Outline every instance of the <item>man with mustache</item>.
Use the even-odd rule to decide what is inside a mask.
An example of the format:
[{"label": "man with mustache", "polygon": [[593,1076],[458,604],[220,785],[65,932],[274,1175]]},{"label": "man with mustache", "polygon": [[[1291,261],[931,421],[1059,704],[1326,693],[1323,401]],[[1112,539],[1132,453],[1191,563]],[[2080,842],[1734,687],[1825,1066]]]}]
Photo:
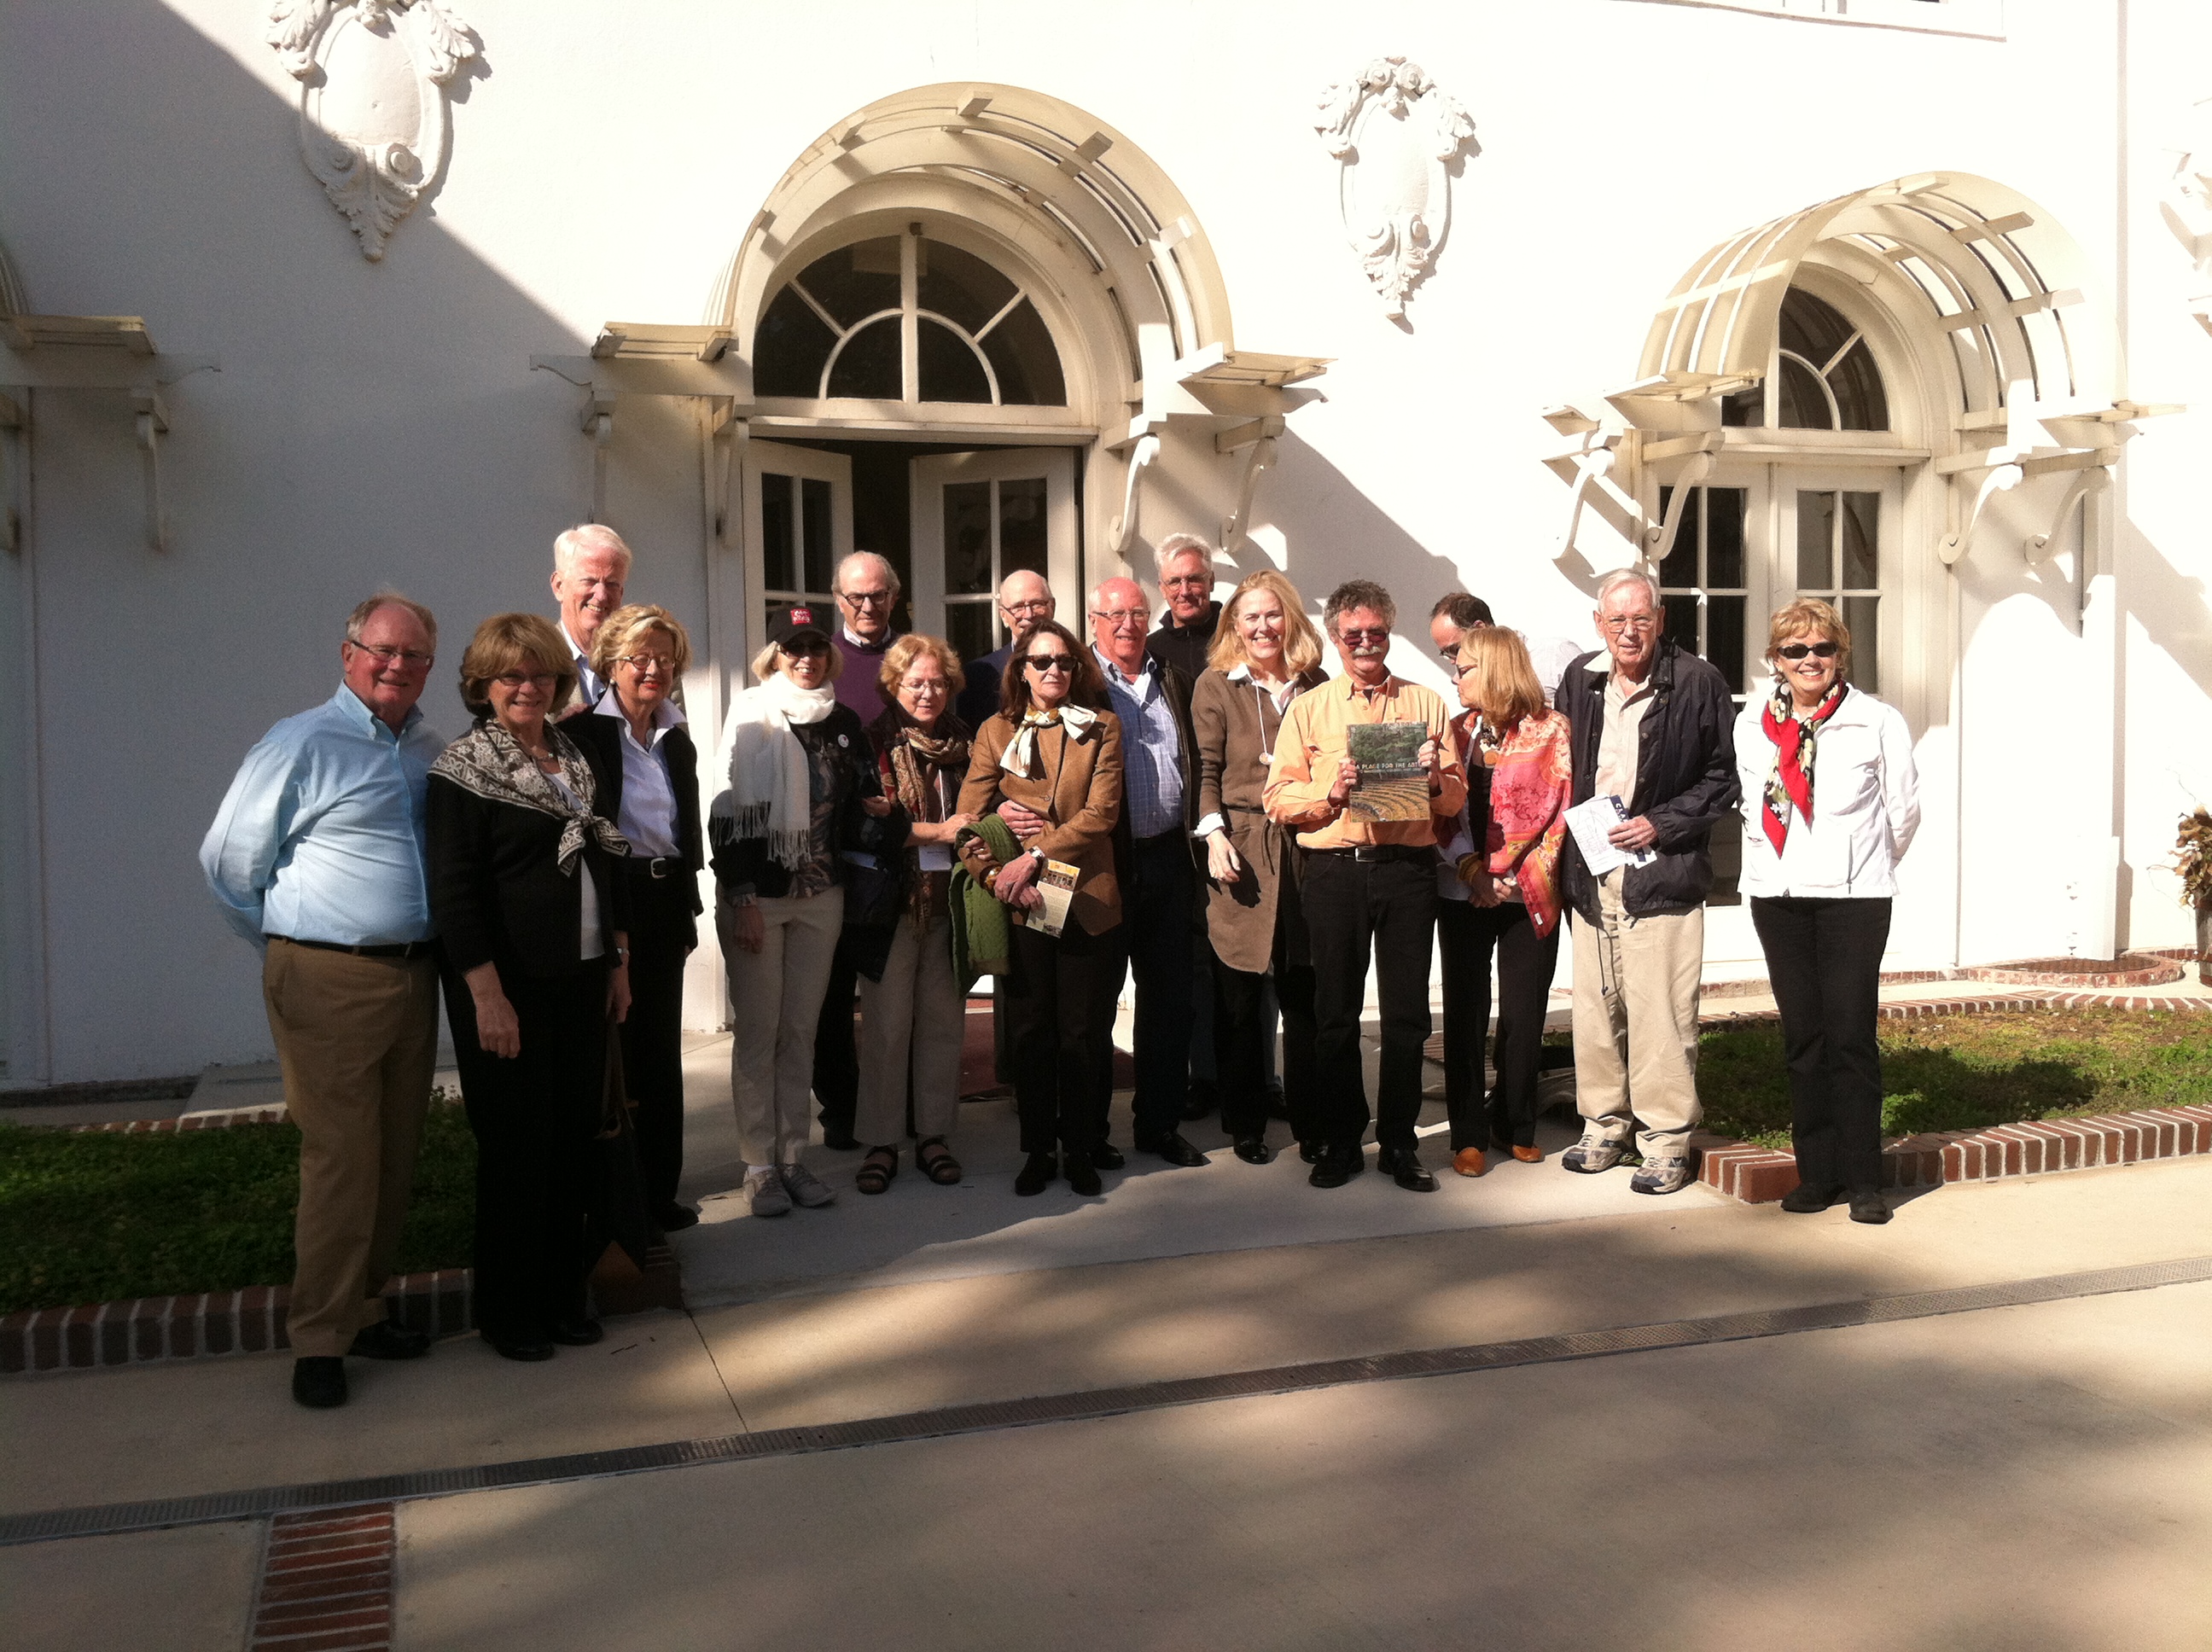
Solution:
[{"label": "man with mustache", "polygon": [[[1382,1042],[1375,1114],[1379,1169],[1407,1191],[1433,1192],[1438,1184],[1417,1156],[1415,1127],[1421,1103],[1423,1048],[1431,1029],[1429,982],[1436,896],[1436,816],[1455,817],[1466,796],[1466,779],[1448,732],[1450,714],[1436,692],[1395,677],[1387,665],[1396,610],[1389,592],[1374,581],[1354,579],[1332,591],[1324,605],[1324,628],[1338,651],[1344,673],[1291,701],[1281,725],[1263,798],[1268,816],[1297,832],[1301,894],[1316,975],[1316,1054],[1324,1139],[1309,1180],[1315,1187],[1339,1187],[1365,1169],[1362,1144],[1370,1120],[1361,1066],[1359,1035],[1370,951],[1377,982]],[[1360,771],[1348,752],[1352,725],[1419,721],[1427,730],[1417,759],[1427,771],[1430,811],[1417,820],[1369,820],[1346,811]]]},{"label": "man with mustache", "polygon": [[619,534],[601,524],[581,524],[563,532],[555,539],[551,588],[561,611],[560,629],[571,649],[578,675],[577,693],[563,716],[581,715],[596,708],[606,691],[606,683],[588,665],[592,641],[606,617],[622,605],[633,554]]}]

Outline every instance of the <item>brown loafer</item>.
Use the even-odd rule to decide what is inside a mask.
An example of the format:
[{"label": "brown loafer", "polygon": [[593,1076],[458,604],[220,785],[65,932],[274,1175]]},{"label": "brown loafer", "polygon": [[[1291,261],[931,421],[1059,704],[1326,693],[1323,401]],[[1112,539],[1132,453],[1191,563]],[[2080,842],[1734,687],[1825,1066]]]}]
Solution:
[{"label": "brown loafer", "polygon": [[1484,1151],[1480,1147],[1470,1146],[1458,1151],[1453,1157],[1453,1168],[1457,1174],[1468,1177],[1480,1177],[1486,1169],[1486,1159]]},{"label": "brown loafer", "polygon": [[1542,1161],[1544,1155],[1541,1150],[1533,1145],[1526,1146],[1516,1145],[1511,1150],[1513,1157],[1519,1162],[1528,1163],[1535,1163]]}]

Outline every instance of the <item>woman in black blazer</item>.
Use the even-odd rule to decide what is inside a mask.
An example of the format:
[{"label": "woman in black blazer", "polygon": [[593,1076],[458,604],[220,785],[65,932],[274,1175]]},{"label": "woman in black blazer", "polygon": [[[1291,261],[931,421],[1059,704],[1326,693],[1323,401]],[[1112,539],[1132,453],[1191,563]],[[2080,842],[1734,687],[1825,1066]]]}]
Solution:
[{"label": "woman in black blazer", "polygon": [[550,1358],[557,1344],[595,1343],[604,1333],[586,1310],[586,1282],[594,1258],[587,1217],[594,1138],[599,1133],[605,1093],[608,1027],[627,1013],[628,845],[599,808],[609,782],[583,747],[547,720],[569,697],[578,679],[562,635],[538,616],[506,613],[480,625],[461,664],[461,697],[478,721],[433,765],[427,800],[430,902],[442,944],[442,981],[468,1116],[478,1144],[473,1286],[480,1332],[501,1355],[525,1361]]},{"label": "woman in black blazer", "polygon": [[623,868],[629,886],[630,1011],[619,1029],[624,1074],[647,1200],[656,1226],[670,1232],[696,1224],[698,1213],[676,1197],[683,1164],[684,1111],[681,1023],[684,972],[698,940],[696,917],[702,909],[697,876],[705,865],[700,817],[696,753],[683,710],[671,697],[691,661],[687,631],[665,608],[641,604],[623,607],[607,617],[593,638],[589,664],[609,688],[592,713],[569,716],[561,726],[583,746],[607,781],[597,811],[617,824],[631,849]]}]

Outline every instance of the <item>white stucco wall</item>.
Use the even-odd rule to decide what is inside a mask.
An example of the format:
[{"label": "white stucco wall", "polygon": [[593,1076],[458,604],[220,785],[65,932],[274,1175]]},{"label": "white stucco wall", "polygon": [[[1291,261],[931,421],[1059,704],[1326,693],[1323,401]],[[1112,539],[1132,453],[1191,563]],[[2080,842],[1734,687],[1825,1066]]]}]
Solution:
[{"label": "white stucco wall", "polygon": [[[128,406],[118,394],[38,392],[27,558],[5,569],[7,709],[8,1083],[173,1073],[267,1050],[252,958],[213,914],[192,857],[240,754],[270,722],[330,692],[339,616],[373,586],[390,581],[437,608],[447,632],[428,713],[458,732],[451,667],[476,620],[502,607],[546,608],[547,546],[589,503],[590,459],[571,387],[526,367],[532,352],[580,353],[605,320],[692,321],[762,200],[802,148],[852,110],[908,86],[966,78],[1038,88],[1093,112],[1150,155],[1188,197],[1221,261],[1240,348],[1334,357],[1322,401],[1293,414],[1243,562],[1275,552],[1312,598],[1355,569],[1397,591],[1407,671],[1437,681],[1419,622],[1433,597],[1462,582],[1526,631],[1587,635],[1589,601],[1552,563],[1567,491],[1538,461],[1562,444],[1537,413],[1628,382],[1653,308],[1693,258],[1732,231],[1887,177],[1949,167],[2001,179],[2048,208],[2087,248],[2128,350],[2128,394],[2204,410],[2145,423],[2105,505],[2118,560],[2097,583],[2085,632],[2016,550],[2063,485],[2046,479],[2004,499],[1959,576],[1967,665],[1961,737],[1939,683],[1923,738],[1929,820],[1908,870],[1892,959],[1913,965],[2060,951],[2086,934],[2080,865],[2119,830],[2122,938],[2178,945],[2190,931],[2162,874],[2176,810],[2212,793],[2205,700],[2212,673],[2201,452],[2212,413],[2212,343],[2182,307],[2201,282],[2156,210],[2172,159],[2157,148],[2198,96],[2212,25],[2186,0],[2136,0],[2124,76],[2115,0],[2008,0],[2004,42],[1794,21],[1628,0],[1486,1],[1388,16],[1322,4],[848,4],[833,9],[464,1],[484,58],[459,85],[447,177],[372,265],[300,162],[294,83],[261,39],[264,7],[222,0],[130,9],[25,0],[0,15],[0,231],[37,312],[142,314],[164,350],[217,354],[223,367],[174,386],[164,474],[175,530],[167,556],[145,549]],[[1455,184],[1450,237],[1401,330],[1387,320],[1342,238],[1334,164],[1310,129],[1316,96],[1384,52],[1417,59],[1474,113],[1482,149]],[[630,595],[694,614],[707,600],[697,433],[685,404],[626,401],[617,427],[607,513],[640,550]],[[1235,492],[1237,461],[1175,455],[1144,518],[1147,540],[1182,526],[1211,535]],[[1755,957],[1740,914],[1715,914],[1715,958]],[[1965,853],[1951,752],[1964,738]]]}]

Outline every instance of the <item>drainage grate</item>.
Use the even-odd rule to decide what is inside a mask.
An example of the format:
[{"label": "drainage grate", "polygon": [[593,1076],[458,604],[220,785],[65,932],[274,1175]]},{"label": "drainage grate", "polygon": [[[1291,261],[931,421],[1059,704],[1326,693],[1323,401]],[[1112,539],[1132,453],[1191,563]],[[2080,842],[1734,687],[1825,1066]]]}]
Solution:
[{"label": "drainage grate", "polygon": [[939,1438],[1045,1424],[1091,1420],[1176,1406],[1376,1382],[1452,1375],[1875,1324],[2212,1280],[2212,1257],[2198,1257],[1997,1284],[1692,1319],[1437,1350],[1415,1351],[942,1408],[897,1415],[493,1464],[0,1517],[0,1546],[272,1516],[281,1514],[648,1472],[705,1463],[738,1461]]}]

